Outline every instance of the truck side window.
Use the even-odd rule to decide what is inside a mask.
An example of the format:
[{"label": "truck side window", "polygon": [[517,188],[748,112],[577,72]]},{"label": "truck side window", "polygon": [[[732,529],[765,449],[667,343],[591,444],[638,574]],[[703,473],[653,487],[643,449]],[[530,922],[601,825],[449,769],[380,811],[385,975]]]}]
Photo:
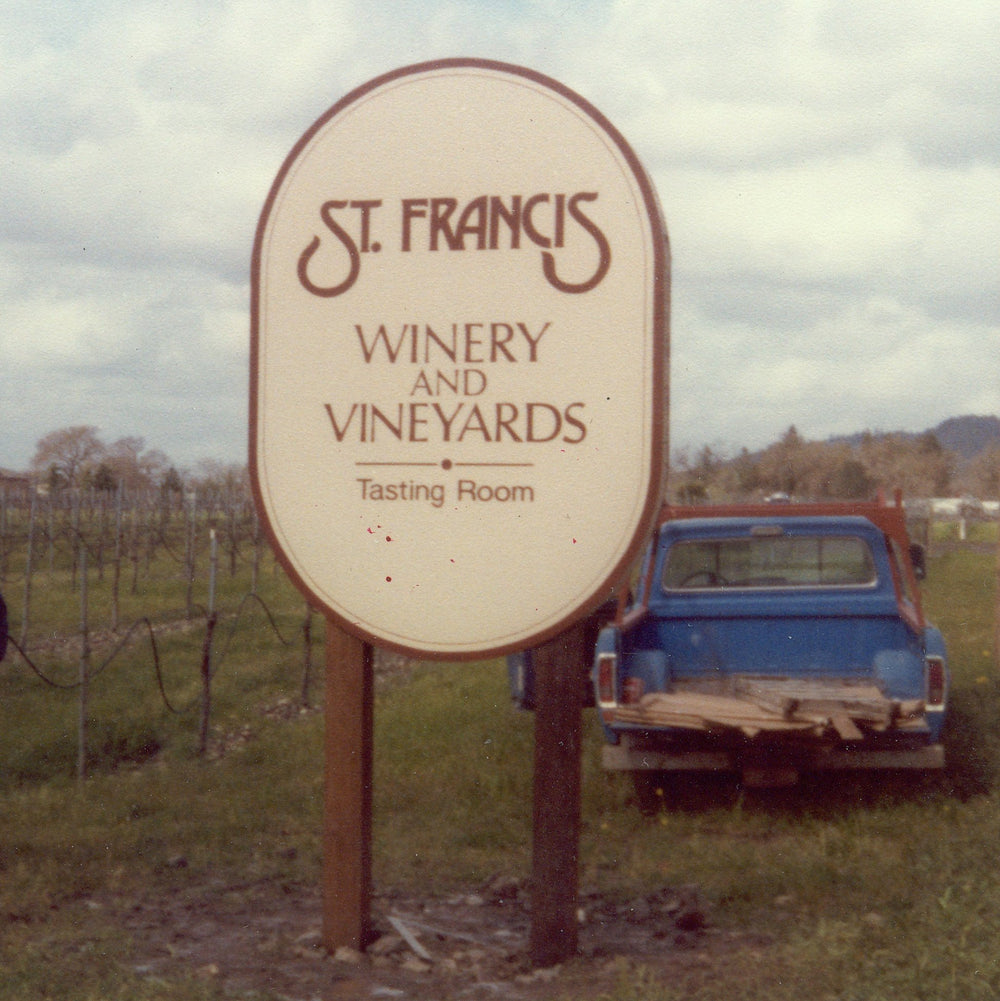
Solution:
[{"label": "truck side window", "polygon": [[904,572],[905,563],[902,558],[899,545],[894,538],[889,537],[887,540],[894,578],[898,583],[899,593],[903,601],[912,606],[914,602],[914,597],[910,585],[909,576]]},{"label": "truck side window", "polygon": [[0,660],[3,660],[6,652],[8,636],[8,623],[7,610],[2,595],[0,595]]}]

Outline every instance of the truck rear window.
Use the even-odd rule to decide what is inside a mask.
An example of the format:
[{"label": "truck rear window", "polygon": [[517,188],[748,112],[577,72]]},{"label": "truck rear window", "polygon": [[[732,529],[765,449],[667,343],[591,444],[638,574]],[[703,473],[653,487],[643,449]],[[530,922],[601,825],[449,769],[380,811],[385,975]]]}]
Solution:
[{"label": "truck rear window", "polygon": [[863,538],[852,536],[790,536],[789,535],[675,542],[668,551],[663,577],[663,586],[668,590],[692,590],[722,588],[854,587],[872,585],[876,579],[874,560],[868,543]]}]

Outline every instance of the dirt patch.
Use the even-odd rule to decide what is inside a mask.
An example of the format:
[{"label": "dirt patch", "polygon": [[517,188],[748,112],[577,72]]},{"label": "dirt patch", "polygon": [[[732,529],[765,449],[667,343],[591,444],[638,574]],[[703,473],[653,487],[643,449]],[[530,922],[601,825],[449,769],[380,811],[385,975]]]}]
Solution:
[{"label": "dirt patch", "polygon": [[377,997],[421,1001],[490,997],[512,1001],[557,997],[596,998],[613,990],[641,966],[649,977],[675,977],[698,967],[707,969],[741,949],[767,946],[764,937],[734,936],[715,929],[695,887],[664,888],[632,900],[613,900],[596,892],[580,894],[578,956],[559,967],[535,970],[529,962],[530,898],[518,881],[500,878],[462,894],[431,898],[388,893],[375,896],[371,908],[376,936],[364,955],[344,948],[331,957],[321,943],[321,896],[318,888],[271,881],[240,884],[222,882],[128,903],[112,897],[95,897],[84,905],[103,912],[133,943],[131,966],[138,975],[165,979],[187,975],[208,979],[232,996],[274,996],[300,1001]]},{"label": "dirt patch", "polygon": [[[173,980],[191,976],[211,983],[223,996],[296,1001],[342,1001],[372,998],[429,1001],[488,998],[503,1001],[542,1001],[554,998],[584,1001],[608,996],[637,979],[644,984],[702,981],[730,968],[738,955],[765,956],[771,941],[766,934],[733,934],[716,928],[696,886],[660,887],[632,900],[584,890],[578,900],[576,957],[557,967],[536,970],[530,962],[531,889],[515,879],[496,876],[483,885],[444,896],[379,892],[371,900],[373,939],[363,954],[344,948],[331,955],[323,945],[321,887],[276,879],[241,882],[223,879],[195,884],[184,882],[185,859],[179,855],[166,863],[177,871],[174,889],[131,899],[105,892],[74,903],[128,937],[132,973],[155,980]],[[377,686],[405,685],[417,665],[403,656],[379,654],[374,665]],[[321,711],[283,697],[257,708],[267,718],[288,723]],[[250,725],[227,732],[213,731],[210,758],[240,750],[254,735]]]}]

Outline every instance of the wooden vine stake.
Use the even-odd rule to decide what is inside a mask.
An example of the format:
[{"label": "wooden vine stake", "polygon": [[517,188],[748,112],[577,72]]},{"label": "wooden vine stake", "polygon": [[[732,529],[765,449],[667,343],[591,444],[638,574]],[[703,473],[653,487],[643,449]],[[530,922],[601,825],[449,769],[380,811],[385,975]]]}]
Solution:
[{"label": "wooden vine stake", "polygon": [[1000,513],[998,513],[998,528],[996,571],[995,627],[994,646],[994,663],[997,676],[1000,676]]},{"label": "wooden vine stake", "polygon": [[81,540],[79,547],[80,585],[80,624],[81,646],[79,665],[78,736],[77,777],[78,781],[83,781],[87,776],[88,754],[89,694],[91,649],[89,631],[89,620],[87,558],[87,550]]}]

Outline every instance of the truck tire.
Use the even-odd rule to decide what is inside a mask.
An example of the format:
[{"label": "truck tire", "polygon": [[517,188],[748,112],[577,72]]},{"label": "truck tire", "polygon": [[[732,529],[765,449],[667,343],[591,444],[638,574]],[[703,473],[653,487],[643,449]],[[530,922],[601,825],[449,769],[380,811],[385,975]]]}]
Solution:
[{"label": "truck tire", "polygon": [[654,817],[664,809],[664,795],[665,775],[662,771],[646,770],[636,770],[631,773],[632,777],[636,804],[641,814],[647,817]]}]

